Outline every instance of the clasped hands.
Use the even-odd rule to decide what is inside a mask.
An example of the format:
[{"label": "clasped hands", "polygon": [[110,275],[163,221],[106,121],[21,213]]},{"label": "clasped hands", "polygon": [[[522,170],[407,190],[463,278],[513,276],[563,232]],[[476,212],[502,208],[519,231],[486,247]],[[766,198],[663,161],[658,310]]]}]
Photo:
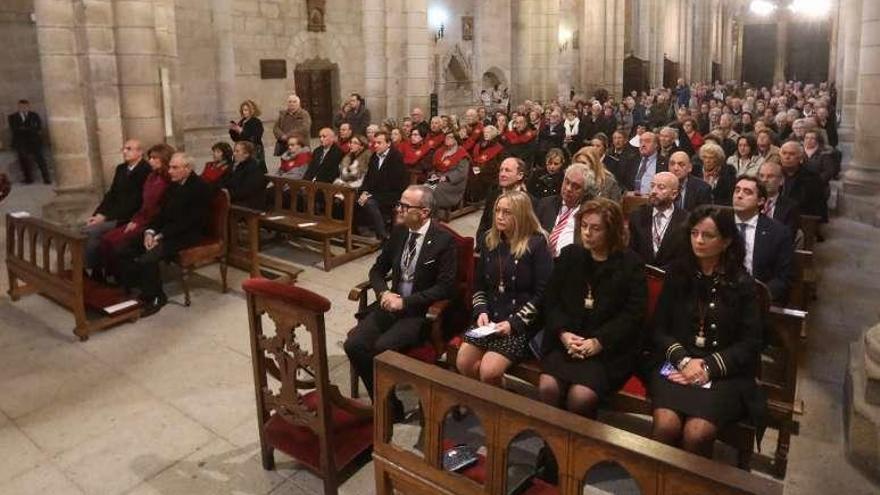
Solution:
[{"label": "clasped hands", "polygon": [[397,312],[402,310],[404,306],[403,299],[399,294],[394,293],[390,291],[386,291],[381,294],[380,301],[380,307],[386,311],[391,312]]},{"label": "clasped hands", "polygon": [[692,385],[695,386],[701,386],[709,381],[709,377],[704,366],[704,360],[699,358],[691,358],[681,370],[670,373],[666,378],[675,383],[686,386]]},{"label": "clasped hands", "polygon": [[570,357],[577,359],[582,359],[599,354],[603,348],[602,344],[595,338],[584,338],[574,333],[565,331],[561,334],[560,338]]},{"label": "clasped hands", "polygon": [[[504,335],[509,335],[512,329],[510,323],[507,321],[503,321],[501,322],[495,322],[495,329],[497,334]],[[491,322],[489,317],[487,313],[480,313],[477,319],[476,324],[477,327],[482,327],[490,324]]]}]

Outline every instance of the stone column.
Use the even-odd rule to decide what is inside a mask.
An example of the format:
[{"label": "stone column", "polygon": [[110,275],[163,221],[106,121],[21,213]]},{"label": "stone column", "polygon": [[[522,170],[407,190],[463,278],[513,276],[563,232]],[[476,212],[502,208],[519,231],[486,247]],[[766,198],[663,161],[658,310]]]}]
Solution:
[{"label": "stone column", "polygon": [[125,136],[139,139],[146,143],[157,143],[166,141],[162,108],[162,92],[160,82],[160,56],[156,28],[156,14],[153,0],[117,0],[113,2],[116,21],[116,49],[123,130]]},{"label": "stone column", "polygon": [[864,0],[862,5],[858,87],[856,102],[855,137],[853,159],[844,175],[844,198],[843,209],[846,216],[880,227],[880,129],[876,124],[876,117],[880,111],[880,58],[876,55],[880,49],[880,37],[876,36],[880,29],[880,4],[874,0]]},{"label": "stone column", "polygon": [[429,95],[431,91],[429,80],[429,74],[431,61],[430,52],[432,47],[427,22],[427,0],[408,0],[404,6],[406,19],[405,23],[406,27],[406,87],[405,96],[399,117],[410,111],[415,106],[421,106],[426,113],[429,106]]},{"label": "stone column", "polygon": [[103,188],[102,161],[118,160],[121,142],[119,129],[118,98],[115,94],[115,62],[113,58],[112,12],[107,1],[34,0],[47,121],[56,169],[56,196],[44,209],[44,217],[61,222],[74,222],[92,211],[98,191]]},{"label": "stone column", "polygon": [[386,62],[384,45],[385,35],[385,0],[364,0],[363,5],[362,27],[363,35],[365,73],[364,84],[364,94],[373,119],[378,120],[385,114],[386,98],[385,92]]},{"label": "stone column", "polygon": [[236,71],[233,39],[232,14],[231,0],[212,0],[212,8],[214,35],[216,50],[216,81],[218,97],[216,114],[218,115],[217,126],[238,117],[235,78]]},{"label": "stone column", "polygon": [[854,138],[855,126],[856,105],[858,89],[859,62],[860,62],[862,0],[842,0],[840,6],[838,38],[838,49],[842,54],[842,60],[838,65],[838,77],[837,82],[838,100],[837,107],[841,113],[839,133],[841,141],[851,142]]},{"label": "stone column", "polygon": [[696,81],[708,81],[711,77],[711,58],[712,50],[711,27],[712,20],[711,13],[711,4],[707,1],[698,1],[693,6],[694,15],[688,18],[689,22],[693,25],[692,31],[693,35],[691,75],[691,80]]},{"label": "stone column", "polygon": [[777,17],[776,43],[776,56],[774,68],[774,81],[783,81],[786,79],[785,70],[787,64],[788,48],[788,31],[789,23],[786,15],[781,15]]},{"label": "stone column", "polygon": [[386,118],[396,118],[400,113],[402,102],[406,89],[405,83],[401,76],[407,68],[406,60],[400,56],[406,53],[406,46],[405,41],[406,31],[403,6],[404,0],[385,0],[385,21],[384,40],[385,62],[385,81],[384,94],[386,103],[384,109],[377,115],[373,119],[375,123],[379,123]]},{"label": "stone column", "polygon": [[605,88],[619,99],[622,93],[625,22],[625,0],[584,0],[583,22],[580,29],[580,41],[582,48],[580,52],[580,68],[582,72],[582,81],[584,92],[589,95],[598,88]]}]

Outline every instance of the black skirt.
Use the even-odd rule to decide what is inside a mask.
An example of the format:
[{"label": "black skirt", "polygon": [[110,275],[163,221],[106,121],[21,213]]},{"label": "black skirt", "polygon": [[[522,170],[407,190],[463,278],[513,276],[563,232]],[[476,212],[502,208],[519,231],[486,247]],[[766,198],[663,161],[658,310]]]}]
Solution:
[{"label": "black skirt", "polygon": [[474,338],[465,334],[464,341],[481,349],[487,352],[494,352],[502,355],[514,364],[526,358],[529,354],[529,337],[524,334],[511,332],[509,335],[492,334],[481,338]]},{"label": "black skirt", "polygon": [[741,420],[747,416],[746,400],[753,393],[755,385],[752,379],[745,377],[736,377],[713,380],[710,388],[682,385],[671,382],[660,374],[658,369],[651,373],[649,388],[651,395],[653,408],[663,408],[675,411],[685,416],[702,418],[721,428],[727,424]]},{"label": "black skirt", "polygon": [[541,371],[569,385],[575,384],[588,387],[602,399],[610,393],[619,389],[623,385],[611,381],[605,363],[597,356],[581,359],[570,358],[567,353],[559,349],[554,349],[544,355],[541,361]]}]

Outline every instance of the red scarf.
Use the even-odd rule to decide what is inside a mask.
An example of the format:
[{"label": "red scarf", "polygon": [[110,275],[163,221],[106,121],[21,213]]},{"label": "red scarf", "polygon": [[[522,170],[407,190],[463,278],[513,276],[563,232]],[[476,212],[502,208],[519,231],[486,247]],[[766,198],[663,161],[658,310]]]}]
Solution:
[{"label": "red scarf", "polygon": [[341,138],[337,144],[341,149],[344,155],[348,154],[350,151],[350,138],[343,140]]},{"label": "red scarf", "polygon": [[426,146],[425,141],[420,142],[418,145],[414,145],[409,141],[405,141],[400,144],[399,150],[403,156],[403,161],[406,166],[411,167],[416,165],[426,156],[431,152],[430,148]]},{"label": "red scarf", "polygon": [[470,153],[476,145],[481,141],[483,133],[483,127],[484,127],[482,123],[478,123],[472,128],[468,127],[469,135],[467,139],[462,143],[462,147]]},{"label": "red scarf", "polygon": [[485,141],[481,142],[472,149],[473,160],[476,165],[481,167],[498,156],[504,149],[497,139],[487,142]]},{"label": "red scarf", "polygon": [[469,155],[467,151],[460,147],[459,147],[455,153],[445,158],[443,156],[446,150],[446,147],[442,147],[435,152],[432,163],[434,171],[441,173],[444,173],[457,166],[462,159],[469,158]]},{"label": "red scarf", "polygon": [[442,132],[438,133],[429,133],[425,140],[426,145],[429,149],[434,150],[442,147],[445,139],[445,134]]},{"label": "red scarf", "polygon": [[510,145],[525,144],[532,141],[536,137],[536,133],[533,129],[528,129],[524,132],[520,133],[515,130],[508,131],[504,134],[504,138]]}]

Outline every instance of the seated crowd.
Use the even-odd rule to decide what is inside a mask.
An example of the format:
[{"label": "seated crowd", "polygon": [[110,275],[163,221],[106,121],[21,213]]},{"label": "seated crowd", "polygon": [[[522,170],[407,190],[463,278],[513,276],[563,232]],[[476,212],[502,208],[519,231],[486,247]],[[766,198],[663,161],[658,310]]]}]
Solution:
[{"label": "seated crowd", "polygon": [[[362,96],[353,93],[331,127],[320,129],[318,147],[310,147],[311,120],[296,95],[290,95],[273,128],[278,169],[268,170],[258,106],[249,99],[240,106],[241,120],[229,124],[233,145],[221,141],[212,146],[213,160],[197,175],[192,158],[162,143],[147,150],[134,138],[126,142],[111,187],[83,230],[88,237],[86,260],[93,277],[110,278],[139,292],[148,316],[166,303],[157,264],[198,241],[208,222],[212,194],[228,193],[233,204],[261,211],[267,210],[267,174],[332,184],[356,190],[358,222],[384,243],[368,278],[379,302],[362,319],[343,347],[371,395],[373,357],[385,350],[405,350],[423,342],[427,308],[434,302],[454,297],[458,258],[453,237],[432,218],[438,209],[453,210],[464,202],[486,202],[475,238],[478,252],[472,304],[472,326],[492,328],[492,334],[466,336],[455,363],[461,373],[497,385],[510,367],[534,354],[540,359],[539,395],[544,402],[594,417],[601,401],[621,388],[634,372],[644,378],[654,402],[654,438],[704,455],[723,426],[759,412],[755,382],[762,332],[754,279],[767,284],[773,301],[784,305],[793,280],[792,261],[801,213],[828,219],[829,183],[841,169],[832,110],[833,88],[789,83],[767,88],[693,84],[683,102],[679,90],[660,89],[615,100],[604,93],[566,105],[526,102],[512,110],[483,108],[466,110],[460,125],[455,115],[426,118],[419,107],[403,120],[372,124]],[[644,265],[666,269],[666,279],[651,329],[644,328],[647,296]],[[644,200],[626,216],[621,204],[640,197]]]}]

